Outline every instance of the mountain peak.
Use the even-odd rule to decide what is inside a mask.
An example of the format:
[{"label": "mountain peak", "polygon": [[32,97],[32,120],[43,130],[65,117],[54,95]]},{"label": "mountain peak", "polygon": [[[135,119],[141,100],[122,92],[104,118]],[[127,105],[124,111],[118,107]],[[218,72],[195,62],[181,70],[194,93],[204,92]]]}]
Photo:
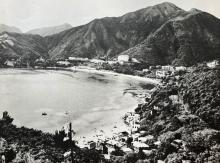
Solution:
[{"label": "mountain peak", "polygon": [[182,9],[178,7],[174,4],[170,2],[165,2],[158,4],[153,7],[159,7],[165,9],[165,8],[169,9],[173,8],[172,9],[182,10]]},{"label": "mountain peak", "polygon": [[204,12],[195,8],[191,8],[193,9],[189,10],[189,12],[195,14],[193,13],[197,13]]}]

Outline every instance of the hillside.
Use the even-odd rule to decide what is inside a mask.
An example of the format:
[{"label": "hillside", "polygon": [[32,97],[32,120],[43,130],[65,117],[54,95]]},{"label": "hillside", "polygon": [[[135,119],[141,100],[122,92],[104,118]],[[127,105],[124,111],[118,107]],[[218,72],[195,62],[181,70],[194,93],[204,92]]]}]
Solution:
[{"label": "hillside", "polygon": [[185,74],[179,78],[168,78],[163,82],[167,83],[165,87],[161,87],[151,95],[151,99],[148,99],[146,103],[136,109],[136,112],[140,114],[141,118],[140,123],[142,127],[138,130],[143,132],[141,137],[146,138],[152,135],[154,139],[145,141],[149,146],[149,155],[146,155],[145,158],[152,161],[155,160],[163,160],[169,163],[181,163],[185,160],[191,162],[201,162],[205,163],[212,162],[220,162],[220,130],[219,126],[220,122],[220,112],[219,108],[220,100],[220,69],[210,69],[203,65],[192,68],[192,71]]},{"label": "hillside", "polygon": [[0,24],[0,33],[5,32],[9,32],[22,33],[22,31],[16,27],[10,26],[4,24]]},{"label": "hillside", "polygon": [[69,29],[73,27],[71,25],[66,23],[67,24],[58,25],[60,26],[48,27],[40,28],[31,30],[26,33],[31,34],[33,34],[43,36],[43,37],[51,35],[56,34]]},{"label": "hillside", "polygon": [[207,60],[211,60],[220,57],[220,20],[213,16],[207,13],[196,10],[190,10],[186,15],[177,17],[168,21],[159,28],[140,44],[122,53],[134,56],[143,60],[151,64],[169,64],[184,65],[188,66]]},{"label": "hillside", "polygon": [[159,28],[163,24],[168,20],[177,16],[185,12],[176,6],[170,3],[163,3],[158,5],[149,7],[133,12],[124,15],[120,17],[108,17],[100,19],[96,19],[93,21],[85,25],[77,27],[49,37],[46,37],[50,49],[49,53],[52,58],[61,58],[69,56],[73,56],[88,57],[90,58],[104,56],[110,58],[129,48],[134,46],[142,41],[147,38],[148,35]]},{"label": "hillside", "polygon": [[47,59],[48,55],[47,51],[48,52],[46,44],[44,38],[36,35],[32,35],[24,34],[12,33],[4,32],[0,34],[0,60],[1,64],[4,63],[5,60],[10,59],[16,59],[20,58],[21,60],[26,61],[32,62],[33,61],[41,56],[46,57]]},{"label": "hillside", "polygon": [[[15,34],[13,33],[7,34],[20,39],[15,44],[15,48],[13,48],[7,44],[1,44],[0,51],[0,58],[7,56],[10,57],[22,55],[20,54],[28,53],[29,57],[30,58],[38,56],[47,56],[54,60],[67,58],[71,56],[77,57],[96,58],[100,58],[112,59],[121,54],[129,55],[150,65],[162,65],[169,64],[190,66],[198,62],[212,60],[220,57],[220,20],[208,13],[195,9],[188,11],[183,10],[171,3],[166,2],[157,5],[138,10],[134,12],[128,13],[120,17],[107,17],[100,19],[96,19],[84,25],[72,28],[68,25],[38,29],[29,32],[34,34]],[[29,55],[30,50],[33,55]]]}]

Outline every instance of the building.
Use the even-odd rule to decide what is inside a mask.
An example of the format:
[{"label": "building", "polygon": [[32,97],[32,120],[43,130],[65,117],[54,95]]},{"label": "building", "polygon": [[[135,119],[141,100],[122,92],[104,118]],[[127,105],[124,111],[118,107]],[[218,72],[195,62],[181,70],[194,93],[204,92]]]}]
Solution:
[{"label": "building", "polygon": [[166,66],[162,66],[161,68],[162,70],[174,72],[175,70],[175,68],[173,66],[167,65]]},{"label": "building", "polygon": [[130,59],[129,55],[120,55],[119,54],[118,59],[119,64],[123,64],[122,65],[129,62],[130,60]]},{"label": "building", "polygon": [[6,60],[4,64],[5,66],[10,67],[15,67],[16,63],[16,61],[12,60]]},{"label": "building", "polygon": [[139,63],[141,62],[136,59],[137,58],[132,58],[131,61],[131,62],[135,63]]},{"label": "building", "polygon": [[166,70],[156,70],[156,77],[160,78],[164,78],[165,77],[168,75],[168,71]]},{"label": "building", "polygon": [[68,60],[71,61],[78,61],[85,62],[90,60],[88,58],[74,57],[69,57]]},{"label": "building", "polygon": [[130,58],[129,55],[119,55],[118,58],[118,62],[122,62],[120,61],[125,62],[129,62]]},{"label": "building", "polygon": [[206,65],[210,68],[217,68],[215,67],[219,66],[219,61],[215,60],[211,62],[206,63],[208,64]]},{"label": "building", "polygon": [[175,67],[175,70],[178,71],[186,71],[187,69],[187,68],[183,66],[178,66],[180,67]]},{"label": "building", "polygon": [[56,62],[56,65],[60,67],[67,67],[71,66],[71,63],[68,61],[60,61]]}]

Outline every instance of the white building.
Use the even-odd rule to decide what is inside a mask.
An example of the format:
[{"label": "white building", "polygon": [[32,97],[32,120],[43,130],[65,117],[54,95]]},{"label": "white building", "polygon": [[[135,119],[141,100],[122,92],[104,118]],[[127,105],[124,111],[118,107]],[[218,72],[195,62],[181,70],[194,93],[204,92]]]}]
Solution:
[{"label": "white building", "polygon": [[71,61],[81,61],[82,62],[89,61],[89,59],[87,58],[73,57],[69,57],[68,60]]},{"label": "white building", "polygon": [[171,71],[171,72],[175,71],[175,68],[173,66],[167,65],[166,66],[162,66],[161,70],[162,68],[162,70]]},{"label": "white building", "polygon": [[175,70],[178,71],[186,71],[187,69],[187,68],[183,66],[178,66],[180,67],[175,67]]},{"label": "white building", "polygon": [[59,61],[58,60],[57,65],[62,66],[70,66],[72,64],[68,61]]},{"label": "white building", "polygon": [[16,61],[11,60],[7,60],[7,62],[6,60],[4,64],[8,67],[14,67],[16,63]]},{"label": "white building", "polygon": [[118,62],[129,62],[130,57],[128,56],[130,55],[119,55],[118,58]]},{"label": "white building", "polygon": [[211,62],[206,63],[208,64],[206,65],[210,68],[214,68],[219,65],[219,61],[215,60]]},{"label": "white building", "polygon": [[0,139],[0,149],[1,149],[5,146],[7,145],[7,141],[5,139],[1,138]]},{"label": "white building", "polygon": [[97,64],[101,63],[105,63],[105,61],[98,59],[91,59],[90,62],[93,63]]}]

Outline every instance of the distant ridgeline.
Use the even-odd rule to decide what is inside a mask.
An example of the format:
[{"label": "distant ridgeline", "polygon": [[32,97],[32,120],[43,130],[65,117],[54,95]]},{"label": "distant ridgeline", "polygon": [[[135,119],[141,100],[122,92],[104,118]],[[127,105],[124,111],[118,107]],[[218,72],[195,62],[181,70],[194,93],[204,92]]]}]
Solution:
[{"label": "distant ridgeline", "polygon": [[[4,64],[7,59],[11,60],[13,59],[18,60],[24,63],[31,62],[41,57],[54,60],[65,59],[69,57],[94,58],[103,58],[106,60],[112,60],[121,54],[130,56],[141,62],[144,62],[150,65],[161,65],[172,64],[186,66],[192,65],[199,62],[213,60],[220,57],[220,20],[212,15],[208,13],[194,9],[187,11],[183,10],[171,3],[166,3],[168,2],[152,6],[129,13],[119,17],[108,17],[100,19],[96,19],[84,25],[72,28],[67,24],[61,27],[47,28],[43,30],[39,29],[31,31],[27,34],[22,33],[18,30],[12,29],[6,26],[0,26],[0,56],[0,65]],[[54,30],[54,32],[48,34],[48,30]]]}]

